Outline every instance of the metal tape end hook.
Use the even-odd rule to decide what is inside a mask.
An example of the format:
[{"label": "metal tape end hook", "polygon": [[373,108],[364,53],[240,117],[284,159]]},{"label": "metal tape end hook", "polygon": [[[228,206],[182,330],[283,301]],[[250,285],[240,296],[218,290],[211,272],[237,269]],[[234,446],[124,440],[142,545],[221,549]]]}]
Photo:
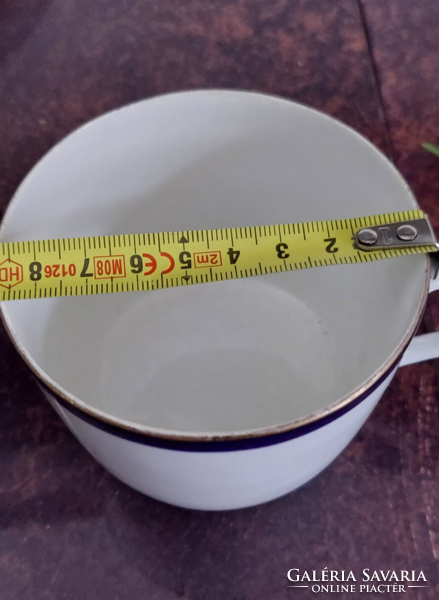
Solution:
[{"label": "metal tape end hook", "polygon": [[429,253],[432,267],[431,276],[433,280],[437,279],[439,272],[439,244],[427,215],[420,219],[403,221],[382,225],[368,227],[360,229],[354,236],[354,246],[362,251],[385,250],[411,248],[423,246],[435,246],[437,251]]}]

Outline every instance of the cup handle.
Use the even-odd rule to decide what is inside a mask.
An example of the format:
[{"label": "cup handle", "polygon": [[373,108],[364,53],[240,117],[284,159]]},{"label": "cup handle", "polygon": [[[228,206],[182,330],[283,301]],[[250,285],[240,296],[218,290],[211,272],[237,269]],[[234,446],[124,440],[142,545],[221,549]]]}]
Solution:
[{"label": "cup handle", "polygon": [[[414,337],[403,356],[399,366],[405,366],[439,357],[439,332],[432,332]],[[437,271],[435,272],[436,278],[431,280],[429,292],[431,292],[439,290],[439,277]]]}]

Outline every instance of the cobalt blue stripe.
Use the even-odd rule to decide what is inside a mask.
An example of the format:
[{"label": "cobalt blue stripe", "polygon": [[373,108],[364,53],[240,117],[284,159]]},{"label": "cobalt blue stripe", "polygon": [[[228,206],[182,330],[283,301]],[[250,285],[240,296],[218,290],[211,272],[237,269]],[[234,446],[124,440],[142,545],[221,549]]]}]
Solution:
[{"label": "cobalt blue stripe", "polygon": [[225,440],[211,440],[187,441],[157,437],[150,434],[139,433],[108,423],[82,411],[58,395],[42,381],[38,379],[39,384],[62,406],[77,417],[99,429],[120,438],[142,444],[160,448],[190,452],[222,452],[255,449],[280,443],[297,438],[317,430],[334,421],[357,406],[379,387],[401,359],[408,345],[408,343],[398,356],[376,382],[354,400],[347,405],[310,423],[305,424],[295,429],[265,436]]}]

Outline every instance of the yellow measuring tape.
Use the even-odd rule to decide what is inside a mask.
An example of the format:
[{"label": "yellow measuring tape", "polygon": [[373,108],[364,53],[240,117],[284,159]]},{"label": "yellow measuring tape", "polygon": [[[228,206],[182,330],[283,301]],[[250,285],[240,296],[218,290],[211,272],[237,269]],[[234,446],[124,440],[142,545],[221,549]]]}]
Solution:
[{"label": "yellow measuring tape", "polygon": [[437,249],[435,245],[419,245],[415,247],[392,248],[367,252],[359,249],[355,242],[355,234],[361,229],[426,218],[422,210],[407,211],[352,219],[221,229],[100,236],[94,237],[0,243],[0,301],[149,290],[234,279],[293,270],[334,265],[362,263],[411,254],[433,252]]}]

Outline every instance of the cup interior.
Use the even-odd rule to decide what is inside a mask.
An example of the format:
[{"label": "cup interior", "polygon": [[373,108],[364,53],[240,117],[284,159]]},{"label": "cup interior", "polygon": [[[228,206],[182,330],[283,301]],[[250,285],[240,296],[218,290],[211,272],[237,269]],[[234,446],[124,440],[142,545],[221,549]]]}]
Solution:
[{"label": "cup interior", "polygon": [[[426,257],[410,256],[361,265],[337,266],[159,291],[3,303],[1,309],[10,334],[26,361],[66,397],[104,417],[153,431],[231,434],[286,424],[329,407],[361,387],[388,362],[418,317],[425,291]],[[37,165],[16,192],[2,224],[0,239],[6,241],[261,225],[344,218],[417,208],[409,188],[394,167],[373,145],[345,125],[314,110],[283,99],[245,92],[200,91],[166,95],[134,104],[99,118],[64,139]]]}]

